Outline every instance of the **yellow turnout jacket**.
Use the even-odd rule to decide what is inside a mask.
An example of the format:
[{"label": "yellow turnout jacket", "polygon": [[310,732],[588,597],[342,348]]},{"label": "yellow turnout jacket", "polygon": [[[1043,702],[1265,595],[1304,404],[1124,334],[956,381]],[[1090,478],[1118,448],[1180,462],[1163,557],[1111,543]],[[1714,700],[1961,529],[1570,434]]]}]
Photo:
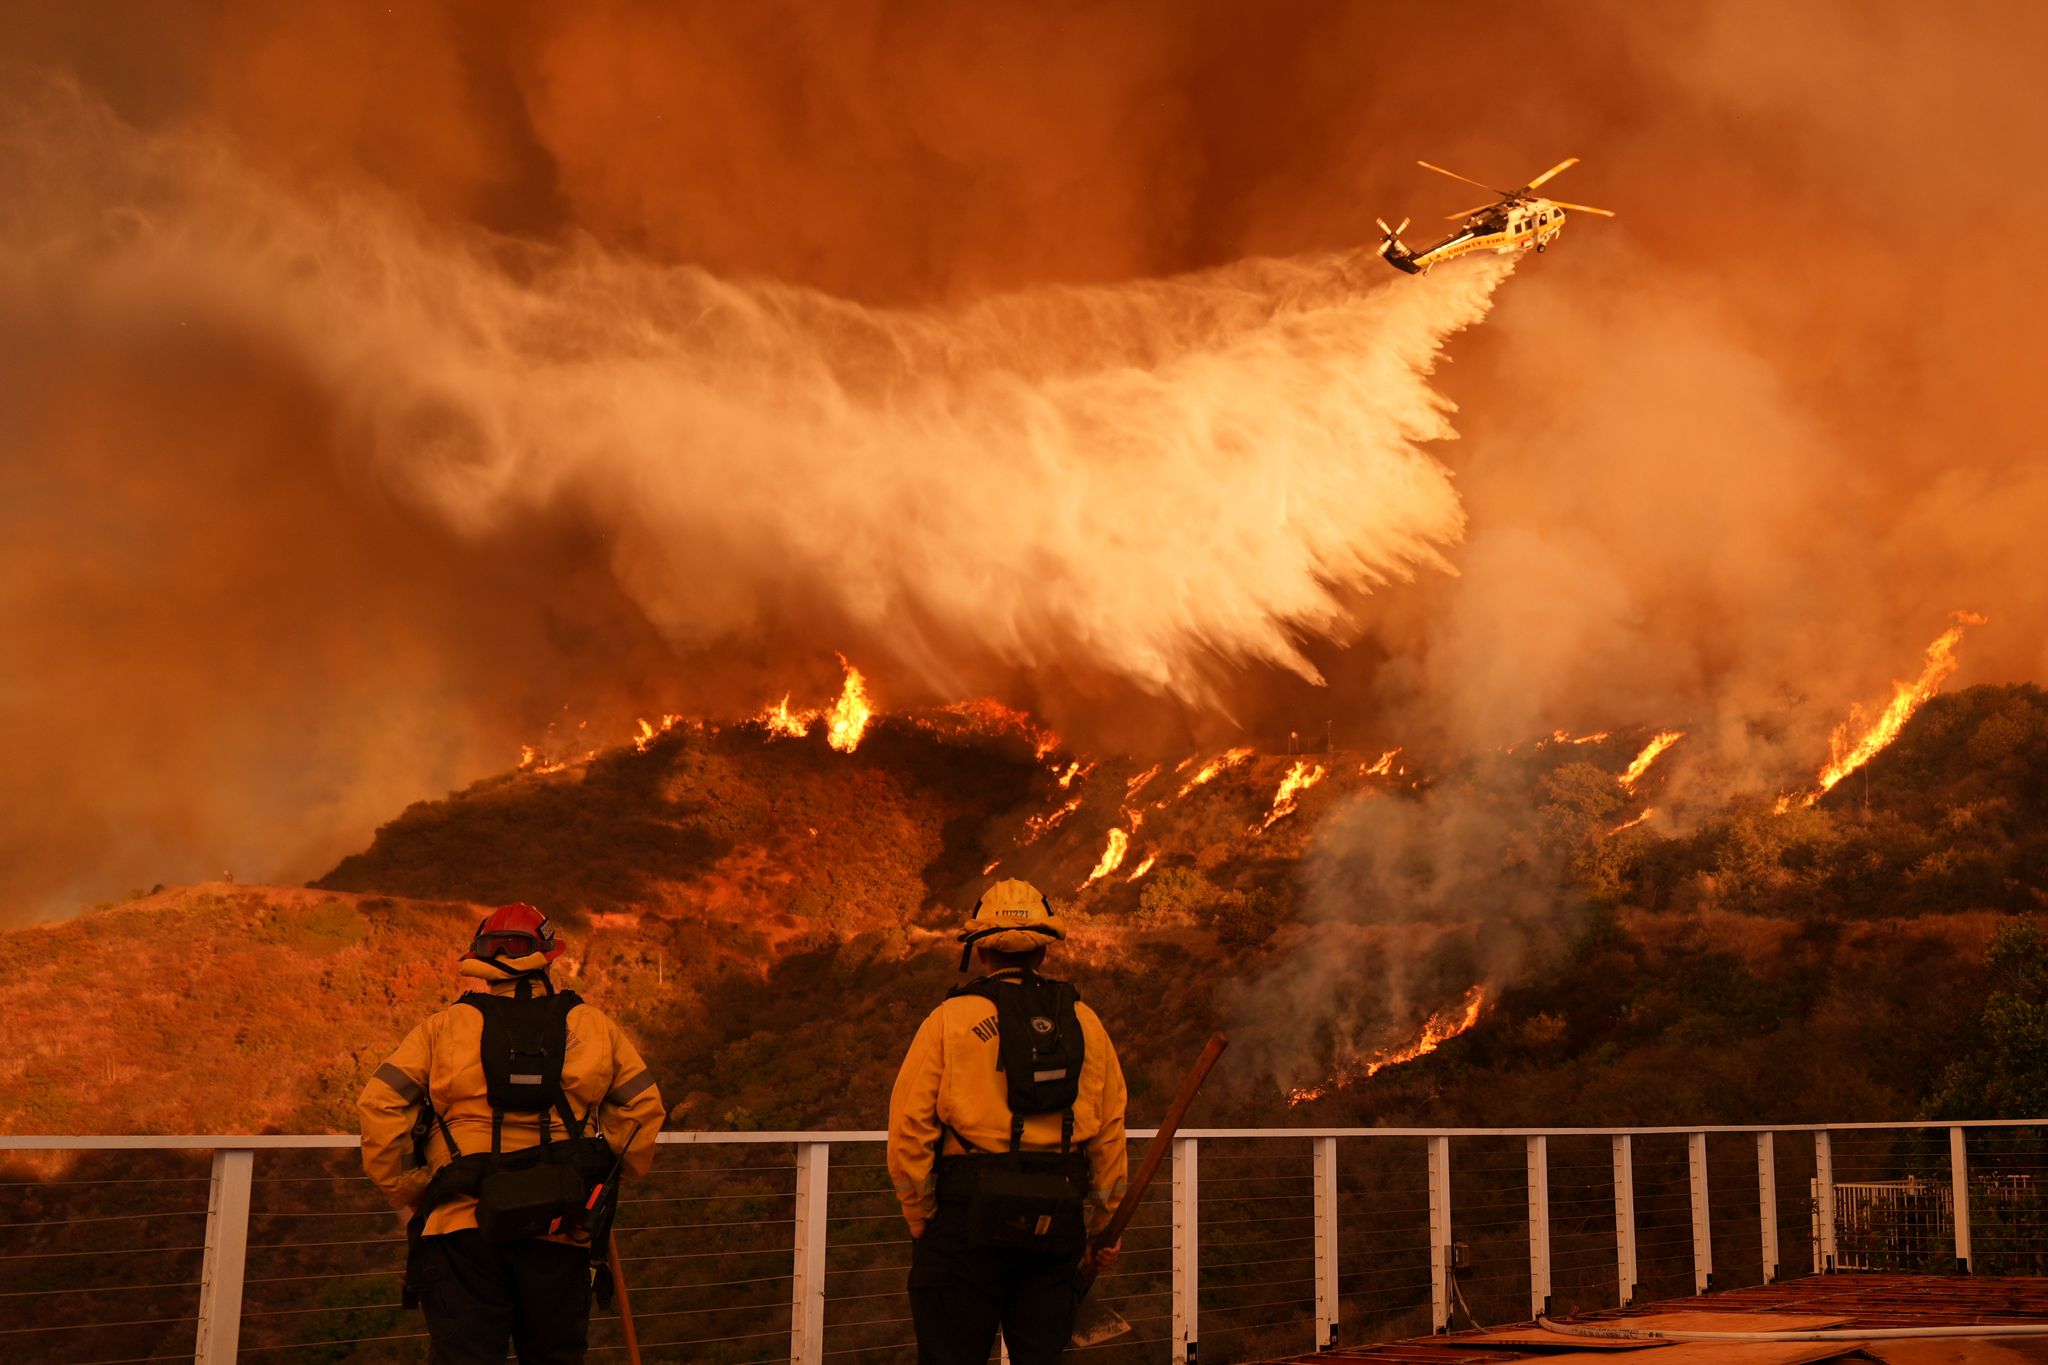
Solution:
[{"label": "yellow turnout jacket", "polygon": [[[1008,1150],[1012,1124],[1005,1079],[998,1071],[997,1005],[982,996],[964,995],[947,999],[925,1019],[911,1045],[892,1090],[887,1160],[896,1193],[913,1236],[920,1236],[936,1209],[936,1157],[955,1154],[965,1151],[945,1127],[981,1152]],[[1125,1134],[1126,1084],[1112,1044],[1098,1016],[1084,1001],[1075,1007],[1085,1041],[1082,1075],[1074,1107],[1074,1144],[1086,1147],[1091,1172],[1087,1216],[1090,1233],[1101,1230],[1125,1192],[1128,1174]],[[1026,1150],[1058,1151],[1063,1117],[1053,1113],[1025,1117],[1022,1142]],[[992,973],[990,980],[1015,982],[1021,974],[1013,970]]]},{"label": "yellow turnout jacket", "polygon": [[[415,1165],[411,1135],[422,1101],[429,1097],[464,1155],[492,1150],[492,1118],[481,1054],[482,1016],[478,1010],[458,1003],[438,1011],[415,1028],[367,1083],[359,1099],[364,1168],[397,1208],[415,1205],[432,1175],[454,1158],[438,1125],[428,1139],[425,1165]],[[607,1015],[584,1003],[569,1011],[562,1087],[574,1114],[596,1114],[586,1133],[601,1131],[615,1151],[638,1122],[623,1164],[624,1175],[641,1176],[651,1164],[665,1109],[652,1077],[633,1044]],[[431,1236],[476,1227],[474,1198],[450,1199],[431,1212],[424,1231]],[[539,1140],[539,1114],[506,1113],[502,1133],[503,1151],[533,1147]],[[469,990],[513,995],[514,981],[486,962],[465,960],[460,971],[475,979]],[[551,1116],[551,1136],[563,1138],[559,1116]]]}]

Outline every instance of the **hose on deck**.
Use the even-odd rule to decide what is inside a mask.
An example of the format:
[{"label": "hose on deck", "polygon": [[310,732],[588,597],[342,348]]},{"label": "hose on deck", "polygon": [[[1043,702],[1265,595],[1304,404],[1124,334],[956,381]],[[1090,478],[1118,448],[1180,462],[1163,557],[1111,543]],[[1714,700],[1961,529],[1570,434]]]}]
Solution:
[{"label": "hose on deck", "polygon": [[1925,1338],[2021,1337],[2048,1336],[2048,1323],[2004,1323],[1906,1328],[1840,1328],[1755,1332],[1724,1332],[1615,1327],[1561,1323],[1544,1316],[1536,1320],[1543,1330],[1570,1337],[1627,1340],[1690,1342],[1855,1342]]}]

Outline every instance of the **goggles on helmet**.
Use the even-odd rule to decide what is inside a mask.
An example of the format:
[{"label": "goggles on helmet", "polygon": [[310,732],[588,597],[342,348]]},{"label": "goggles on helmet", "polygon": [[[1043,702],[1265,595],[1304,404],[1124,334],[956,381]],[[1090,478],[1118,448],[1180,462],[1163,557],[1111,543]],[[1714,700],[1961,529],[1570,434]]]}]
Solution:
[{"label": "goggles on helmet", "polygon": [[545,951],[548,941],[535,934],[519,931],[494,931],[477,935],[470,945],[469,954],[478,959],[506,958],[514,959]]}]

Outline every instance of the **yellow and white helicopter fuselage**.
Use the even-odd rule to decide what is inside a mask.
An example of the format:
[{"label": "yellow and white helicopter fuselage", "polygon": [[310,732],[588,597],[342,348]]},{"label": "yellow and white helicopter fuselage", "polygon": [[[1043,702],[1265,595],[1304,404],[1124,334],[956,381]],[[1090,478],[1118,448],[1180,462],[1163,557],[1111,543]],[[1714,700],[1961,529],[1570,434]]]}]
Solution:
[{"label": "yellow and white helicopter fuselage", "polygon": [[1488,210],[1471,216],[1456,232],[1424,250],[1412,250],[1393,233],[1388,234],[1379,249],[1389,264],[1407,273],[1419,274],[1438,264],[1465,255],[1490,251],[1501,255],[1544,250],[1561,235],[1566,219],[1566,209],[1540,198],[1502,210]]},{"label": "yellow and white helicopter fuselage", "polygon": [[1409,274],[1419,274],[1442,262],[1478,252],[1510,254],[1533,250],[1541,252],[1561,235],[1569,211],[1613,217],[1611,210],[1537,196],[1536,189],[1577,163],[1576,157],[1564,160],[1517,189],[1502,190],[1425,161],[1417,163],[1431,171],[1489,191],[1498,196],[1497,201],[1447,216],[1462,225],[1446,239],[1417,252],[1399,239],[1409,222],[1405,217],[1397,228],[1378,220],[1383,236],[1377,252],[1392,266]]}]

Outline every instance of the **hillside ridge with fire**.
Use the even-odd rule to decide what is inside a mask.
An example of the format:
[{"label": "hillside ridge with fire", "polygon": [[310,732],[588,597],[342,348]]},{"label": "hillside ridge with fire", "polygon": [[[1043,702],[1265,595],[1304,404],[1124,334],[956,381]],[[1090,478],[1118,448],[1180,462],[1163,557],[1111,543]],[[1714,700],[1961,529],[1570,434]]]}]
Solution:
[{"label": "hillside ridge with fire", "polygon": [[[1982,992],[1984,946],[2001,918],[2036,907],[2048,862],[2048,698],[2028,685],[1940,694],[1956,640],[1944,634],[1919,681],[1901,682],[1854,790],[1793,802],[1738,790],[1681,829],[1654,818],[1690,736],[1684,728],[1550,734],[1509,749],[1427,764],[1398,747],[1275,754],[1240,746],[1158,760],[1073,754],[1030,716],[988,701],[893,714],[877,707],[853,664],[837,697],[775,700],[758,716],[722,724],[665,716],[611,747],[533,757],[444,800],[415,803],[320,881],[300,890],[217,884],[159,891],[23,935],[49,970],[0,985],[0,1006],[28,1025],[29,1045],[0,1077],[0,1130],[332,1127],[403,1021],[450,991],[449,961],[480,906],[524,897],[556,913],[574,946],[564,972],[643,1034],[684,1124],[717,1127],[872,1124],[903,1038],[951,980],[958,917],[991,876],[1022,875],[1046,888],[1075,927],[1059,963],[1115,1025],[1137,1095],[1157,1100],[1203,1029],[1224,1024],[1244,1042],[1233,1073],[1204,1104],[1245,1118],[1429,1116],[1495,1120],[1541,1079],[1546,1114],[1611,1120],[1644,1102],[1624,1081],[1659,1077],[1693,1048],[1686,1116],[1730,1120],[1831,1095],[1831,1115],[1920,1101]],[[1823,1077],[1828,1047],[1800,1067],[1742,1071],[1776,1033],[1814,1031],[1891,1059],[1848,1092]],[[156,1037],[221,1061],[219,1083],[172,1099],[113,1083],[144,1065],[125,1038]],[[171,917],[191,948],[123,1002],[127,936]],[[1956,984],[1929,1008],[1915,973]]]}]

